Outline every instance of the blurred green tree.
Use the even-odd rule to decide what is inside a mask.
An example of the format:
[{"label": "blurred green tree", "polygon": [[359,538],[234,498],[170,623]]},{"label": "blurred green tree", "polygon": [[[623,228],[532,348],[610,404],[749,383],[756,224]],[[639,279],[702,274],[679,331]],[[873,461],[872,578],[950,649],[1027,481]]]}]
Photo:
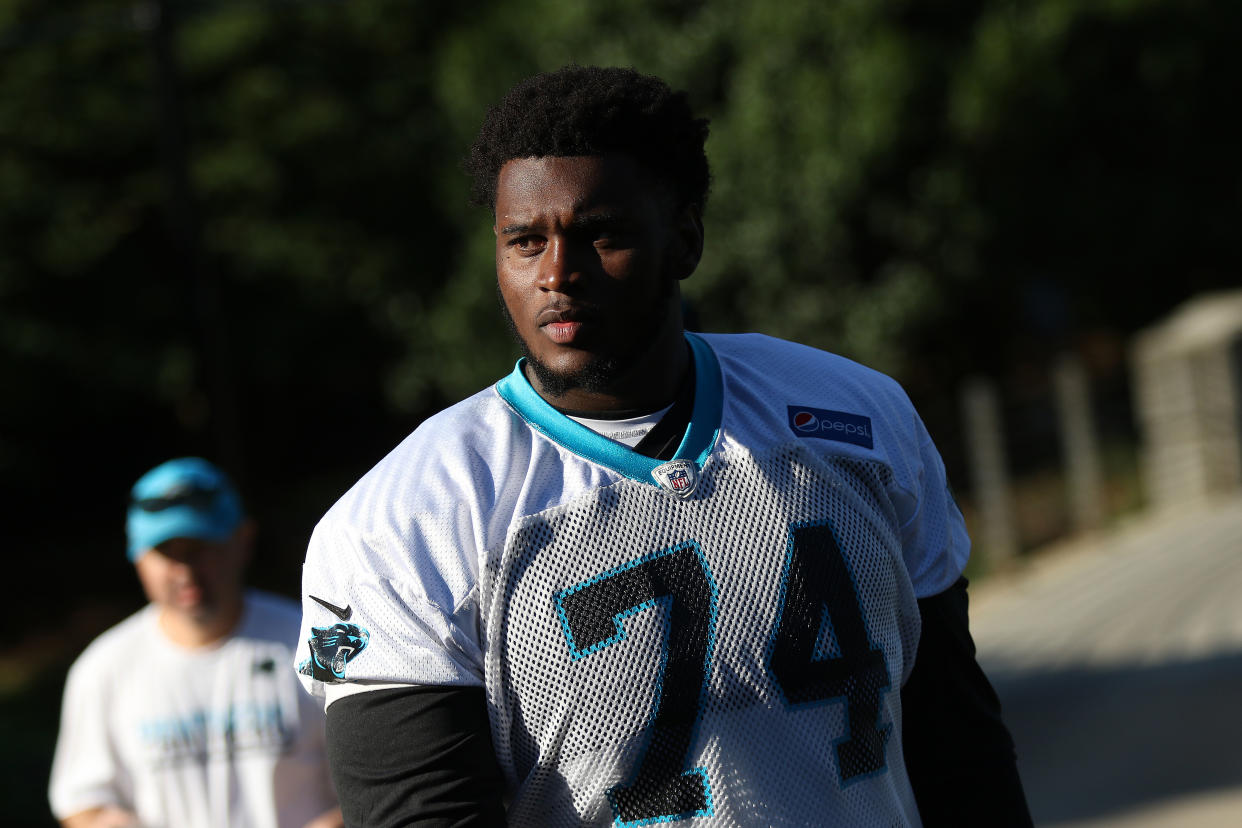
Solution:
[{"label": "blurred green tree", "polygon": [[[1232,224],[1239,184],[1234,118],[1242,7],[1224,0],[1046,0],[1025,4],[988,0],[813,2],[625,0],[489,0],[465,8],[399,0],[127,3],[77,0],[49,7],[19,0],[0,8],[0,256],[0,464],[7,498],[27,504],[13,530],[38,541],[67,474],[91,493],[57,537],[118,549],[123,489],[143,469],[173,452],[230,455],[272,529],[279,568],[298,558],[312,519],[345,484],[426,414],[501,375],[515,354],[495,313],[489,216],[466,205],[467,184],[457,165],[487,105],[518,78],[571,61],[632,65],[686,89],[714,122],[709,148],[716,179],[707,217],[707,256],[687,288],[708,330],[762,330],[838,351],[899,375],[918,397],[942,396],[965,371],[1000,371],[1028,353],[1057,349],[1090,326],[1133,330],[1188,293],[1237,279]],[[177,14],[167,42],[172,74],[155,49],[161,9]]]}]

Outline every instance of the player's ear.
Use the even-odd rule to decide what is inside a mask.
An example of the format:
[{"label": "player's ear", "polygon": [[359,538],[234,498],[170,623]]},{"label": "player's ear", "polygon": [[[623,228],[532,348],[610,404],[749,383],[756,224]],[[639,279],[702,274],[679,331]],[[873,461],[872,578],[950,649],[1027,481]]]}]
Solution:
[{"label": "player's ear", "polygon": [[674,237],[670,245],[667,263],[671,274],[678,280],[685,280],[695,271],[701,259],[704,241],[704,233],[702,220],[697,207],[685,206],[674,217]]}]

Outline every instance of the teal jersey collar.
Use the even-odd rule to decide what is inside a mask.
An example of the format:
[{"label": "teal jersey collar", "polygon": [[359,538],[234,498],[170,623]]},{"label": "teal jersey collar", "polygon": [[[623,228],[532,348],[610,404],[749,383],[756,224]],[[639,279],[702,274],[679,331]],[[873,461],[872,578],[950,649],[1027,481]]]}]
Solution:
[{"label": "teal jersey collar", "polygon": [[[666,462],[636,453],[629,448],[602,436],[557,411],[535,391],[526,379],[520,359],[512,372],[496,385],[498,393],[531,427],[581,457],[612,469],[629,478],[654,485],[653,471]],[[697,335],[685,333],[695,362],[695,394],[693,410],[686,432],[674,455],[674,459],[690,460],[701,470],[719,435],[723,404],[722,378],[719,365],[711,347]]]}]

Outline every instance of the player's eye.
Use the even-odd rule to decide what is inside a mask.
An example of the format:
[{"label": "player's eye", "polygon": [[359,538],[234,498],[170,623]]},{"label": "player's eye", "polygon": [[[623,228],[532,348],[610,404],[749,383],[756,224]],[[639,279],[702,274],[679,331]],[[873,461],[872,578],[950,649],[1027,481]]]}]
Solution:
[{"label": "player's eye", "polygon": [[526,235],[513,238],[508,243],[510,247],[517,249],[520,253],[527,254],[532,254],[540,252],[546,247],[547,242],[543,237],[534,235]]},{"label": "player's eye", "polygon": [[605,249],[616,249],[632,247],[635,242],[633,230],[622,222],[610,223],[593,227],[592,242],[596,248]]}]

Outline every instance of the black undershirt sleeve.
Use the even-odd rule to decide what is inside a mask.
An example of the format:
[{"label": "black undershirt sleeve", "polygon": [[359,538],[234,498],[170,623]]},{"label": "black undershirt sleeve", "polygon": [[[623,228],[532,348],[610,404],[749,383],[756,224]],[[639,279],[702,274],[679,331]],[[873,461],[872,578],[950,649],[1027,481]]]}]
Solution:
[{"label": "black undershirt sleeve", "polygon": [[478,687],[413,687],[375,690],[343,697],[327,708],[327,735],[329,762],[346,824],[350,828],[393,828],[411,826],[422,828],[487,828],[504,825],[503,797],[504,783],[494,756],[484,692]]},{"label": "black undershirt sleeve", "polygon": [[901,692],[903,716],[903,747],[909,776],[923,823],[928,828],[986,826],[1023,828],[1032,824],[1017,768],[1013,740],[1002,720],[998,696],[977,662],[975,646],[968,627],[967,580],[961,577],[954,586],[939,594],[918,601],[922,622],[922,633],[912,674]]}]

